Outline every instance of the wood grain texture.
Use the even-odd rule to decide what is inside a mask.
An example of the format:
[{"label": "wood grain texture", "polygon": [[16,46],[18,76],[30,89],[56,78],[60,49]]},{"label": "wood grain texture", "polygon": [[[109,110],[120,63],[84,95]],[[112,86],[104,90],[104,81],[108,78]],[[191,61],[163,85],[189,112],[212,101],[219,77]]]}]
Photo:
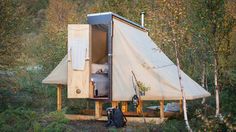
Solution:
[{"label": "wood grain texture", "polygon": [[[90,89],[89,85],[90,81],[90,63],[91,59],[88,59],[85,61],[85,65],[84,70],[74,70],[72,67],[72,61],[69,59],[68,60],[68,82],[67,80],[68,86],[68,98],[89,98],[90,95],[89,94]],[[69,44],[69,40],[72,42],[73,42],[74,39],[85,39],[85,42],[89,41],[88,42],[88,43],[81,43],[86,45],[88,44],[88,51],[90,51],[91,35],[91,29],[90,25],[86,24],[80,24],[71,29],[69,29],[73,31],[68,31],[68,46]],[[71,54],[68,54],[68,58],[71,58],[72,58]],[[90,58],[91,55],[89,53],[89,58]],[[74,44],[76,44],[75,43],[71,43]],[[69,33],[70,32],[72,33]]]},{"label": "wood grain texture", "polygon": [[122,103],[121,109],[123,113],[126,112],[128,112],[128,102],[122,102],[121,105]]},{"label": "wood grain texture", "polygon": [[95,118],[100,118],[102,115],[102,102],[100,101],[95,101]]},{"label": "wood grain texture", "polygon": [[[94,117],[96,116],[90,115],[77,115],[69,114],[65,114],[65,117],[70,120],[96,120],[103,121],[107,121],[107,116],[102,116],[98,118]],[[163,121],[167,119],[161,119],[157,117],[145,117],[147,123],[152,123],[159,124],[163,122]],[[143,117],[126,117],[128,122],[128,123],[133,122],[138,122],[142,123],[143,121]]]},{"label": "wood grain texture", "polygon": [[164,119],[164,100],[160,100],[160,118],[163,119]]},{"label": "wood grain texture", "polygon": [[112,101],[112,107],[116,108],[117,106],[118,108],[119,102],[118,101]]},{"label": "wood grain texture", "polygon": [[57,87],[57,111],[60,112],[62,108],[62,84],[58,84]]}]

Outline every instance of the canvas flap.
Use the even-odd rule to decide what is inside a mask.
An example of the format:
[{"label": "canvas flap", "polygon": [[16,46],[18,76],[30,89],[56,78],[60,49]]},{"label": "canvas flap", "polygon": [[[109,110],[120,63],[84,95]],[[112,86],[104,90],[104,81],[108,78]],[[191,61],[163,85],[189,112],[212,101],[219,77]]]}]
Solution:
[{"label": "canvas flap", "polygon": [[[140,30],[118,20],[114,19],[113,44],[113,63],[112,90],[112,100],[117,101],[123,101],[131,100],[135,93],[132,79],[132,75],[131,71],[133,71],[138,81],[142,82],[146,87],[150,87],[150,90],[146,91],[144,96],[141,98],[144,100],[178,100],[182,98],[178,76],[177,67],[161,50],[151,39],[148,35],[148,33]],[[184,92],[187,99],[193,99],[205,97],[210,96],[210,93],[208,92],[183,72],[181,70],[182,79],[184,88]]]},{"label": "canvas flap", "polygon": [[66,85],[67,83],[67,60],[68,56],[66,55],[56,67],[42,82],[42,83],[47,84],[62,84]]}]

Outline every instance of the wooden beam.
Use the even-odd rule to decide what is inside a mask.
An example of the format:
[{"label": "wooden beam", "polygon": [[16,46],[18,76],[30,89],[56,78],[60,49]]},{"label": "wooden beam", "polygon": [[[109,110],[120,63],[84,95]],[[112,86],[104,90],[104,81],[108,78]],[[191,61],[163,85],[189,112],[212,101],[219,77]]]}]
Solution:
[{"label": "wooden beam", "polygon": [[[65,117],[70,120],[96,120],[107,121],[107,116],[102,116],[99,118],[94,117],[96,116],[88,115],[77,115],[69,114],[65,114]],[[146,121],[149,123],[154,123],[158,124],[162,123],[165,119],[163,120],[157,117],[145,117]],[[128,121],[128,123],[131,122],[138,122],[142,123],[143,121],[143,117],[126,117]]]},{"label": "wooden beam", "polygon": [[90,81],[89,85],[90,83],[89,88],[89,98],[94,98],[94,85],[92,81]]},{"label": "wooden beam", "polygon": [[57,87],[57,111],[60,112],[62,108],[62,84],[58,84]]},{"label": "wooden beam", "polygon": [[[87,115],[73,114],[65,114],[65,118],[69,119],[70,120],[92,120],[99,119],[102,117],[98,118],[97,118],[93,115]],[[105,121],[105,118],[104,119]]]},{"label": "wooden beam", "polygon": [[102,102],[100,101],[95,101],[95,118],[100,118],[102,115]]},{"label": "wooden beam", "polygon": [[[164,112],[164,116],[165,118],[172,117],[179,117],[180,115],[180,113],[178,112]],[[143,112],[143,115],[146,117],[159,117],[160,113],[161,112]],[[135,112],[128,111],[130,112],[123,112],[123,114],[127,117],[132,116],[136,117],[140,117],[141,116],[136,113],[138,112],[133,111]],[[89,109],[91,110],[85,110],[87,109],[81,111],[81,115],[95,115],[95,110]],[[102,116],[106,116],[107,114],[107,113],[104,109],[102,112]]]},{"label": "wooden beam", "polygon": [[121,109],[123,113],[128,111],[128,102],[122,102],[122,104]]},{"label": "wooden beam", "polygon": [[164,119],[164,100],[160,100],[160,118],[163,119]]},{"label": "wooden beam", "polygon": [[137,114],[140,114],[138,115],[142,114],[143,101],[141,100],[139,100],[139,104],[136,109]]},{"label": "wooden beam", "polygon": [[179,103],[180,107],[179,105],[180,109],[180,113],[184,112],[183,111],[183,104],[182,99],[180,99]]},{"label": "wooden beam", "polygon": [[117,108],[119,104],[118,103],[120,102],[116,101],[112,101],[112,107],[116,108],[116,106]]}]

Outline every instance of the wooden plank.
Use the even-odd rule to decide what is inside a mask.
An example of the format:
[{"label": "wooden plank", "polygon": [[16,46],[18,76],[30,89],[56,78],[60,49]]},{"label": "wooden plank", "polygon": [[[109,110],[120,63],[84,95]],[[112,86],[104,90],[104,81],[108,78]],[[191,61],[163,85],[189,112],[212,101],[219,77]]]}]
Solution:
[{"label": "wooden plank", "polygon": [[137,108],[136,107],[136,111],[139,115],[142,114],[143,101],[141,100],[139,100],[139,104]]},{"label": "wooden plank", "polygon": [[[93,110],[82,110],[80,113],[84,115],[94,115],[95,113],[95,111]],[[143,112],[144,116],[151,117],[158,117],[157,113],[151,112],[144,112],[144,114]],[[122,113],[126,116],[141,116],[135,112],[124,112]],[[103,110],[102,113],[102,115],[106,116],[107,114],[105,110]],[[167,117],[169,116],[164,116]]]},{"label": "wooden plank", "polygon": [[126,116],[136,116],[141,117],[142,115],[142,114],[146,117],[158,117],[158,115],[156,113],[152,112],[144,112],[140,114],[139,114],[136,112],[124,112],[123,114]]},{"label": "wooden plank", "polygon": [[94,98],[94,85],[92,81],[90,81],[89,86],[89,98]]},{"label": "wooden plank", "polygon": [[86,115],[72,114],[65,114],[65,118],[69,119],[70,120],[95,120],[96,119],[95,116],[91,115]]},{"label": "wooden plank", "polygon": [[128,111],[128,102],[122,102],[121,105],[122,103],[121,109],[123,113]]},{"label": "wooden plank", "polygon": [[[93,110],[82,110],[80,113],[84,115],[94,115],[95,113],[95,111]],[[150,112],[144,112],[144,114],[143,112],[144,116],[151,117],[158,117],[157,114],[158,113]],[[135,112],[124,112],[122,113],[126,116],[141,116]],[[106,112],[104,109],[102,112],[102,116],[103,114],[104,116],[108,114]]]},{"label": "wooden plank", "polygon": [[[98,118],[94,117],[96,116],[88,115],[77,115],[69,114],[65,114],[65,118],[66,118],[70,120],[94,120],[107,121],[107,116],[102,116]],[[147,123],[152,123],[159,124],[163,122],[163,121],[167,119],[161,119],[157,117],[145,117]],[[126,117],[129,124],[129,122],[138,122],[142,123],[144,122],[143,117]]]},{"label": "wooden plank", "polygon": [[163,119],[164,119],[164,100],[160,100],[160,118]]},{"label": "wooden plank", "polygon": [[182,98],[179,102],[180,108],[180,113],[184,112],[183,111],[183,105]]},{"label": "wooden plank", "polygon": [[[143,115],[146,117],[160,117],[159,115],[161,114],[158,112],[143,112]],[[180,113],[176,112],[164,112],[164,117],[176,117],[180,116]],[[85,115],[93,115],[95,114],[95,110],[91,110],[92,109],[88,110],[82,110],[80,114]],[[123,114],[126,116],[140,117],[142,116],[136,113],[138,112],[134,112],[128,111],[130,112],[124,112]],[[103,110],[102,113],[103,116],[106,116],[107,114],[105,110]]]},{"label": "wooden plank", "polygon": [[116,108],[117,106],[118,108],[119,102],[118,101],[112,101],[112,107]]},{"label": "wooden plank", "polygon": [[[146,123],[160,124],[165,120],[167,119],[161,119],[157,117],[144,117],[146,121]],[[144,123],[144,121],[143,117],[126,117],[129,124],[129,122],[135,122]]]},{"label": "wooden plank", "polygon": [[[71,54],[68,54],[68,58],[70,58],[70,60],[68,60],[68,76],[67,87],[68,93],[67,91],[68,98],[89,98],[90,94],[89,92],[90,82],[90,60],[88,59],[85,61],[84,70],[74,70],[72,66],[72,58]],[[84,39],[86,43],[82,43],[87,47],[88,46],[89,48],[90,38],[90,26],[89,24],[73,24],[72,26],[68,25],[68,45],[72,46],[73,45],[77,43],[73,43],[74,41],[82,38]]]},{"label": "wooden plank", "polygon": [[57,111],[59,111],[60,112],[62,108],[62,84],[58,84],[57,87]]},{"label": "wooden plank", "polygon": [[95,116],[96,118],[100,118],[102,115],[102,102],[100,101],[95,101]]}]

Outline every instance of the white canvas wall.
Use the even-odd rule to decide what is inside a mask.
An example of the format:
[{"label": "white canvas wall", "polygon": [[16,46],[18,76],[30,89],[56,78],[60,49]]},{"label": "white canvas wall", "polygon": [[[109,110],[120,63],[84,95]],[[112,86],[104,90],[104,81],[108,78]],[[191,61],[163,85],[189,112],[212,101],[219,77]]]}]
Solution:
[{"label": "white canvas wall", "polygon": [[[181,99],[181,94],[176,66],[157,46],[151,39],[146,32],[137,29],[118,20],[114,19],[113,40],[113,59],[112,72],[112,101],[126,101],[131,100],[135,92],[133,87],[132,76],[131,70],[134,72],[138,80],[142,82],[147,86],[152,88],[141,98],[144,100],[177,100]],[[68,72],[68,64],[71,68],[71,65],[67,61],[67,55],[59,64],[43,81],[43,83],[54,84],[67,84],[71,85],[67,88],[71,88],[71,92],[68,94],[72,93],[70,97],[75,98],[79,98],[75,91],[77,87],[85,88],[85,98],[89,97],[88,96],[89,84],[89,70],[88,72],[89,63],[86,61],[85,66],[84,74],[80,74],[81,71],[74,71],[70,68],[70,72]],[[205,97],[210,96],[210,93],[209,93],[182,71],[181,73],[182,75],[183,84],[185,91],[186,99],[190,100]],[[79,36],[88,35],[88,30],[84,30]],[[78,80],[84,80],[78,83]],[[77,37],[78,35],[73,36]],[[89,39],[86,40],[89,42]],[[69,56],[69,60],[71,59]]]},{"label": "white canvas wall", "polygon": [[62,84],[67,85],[67,60],[68,56],[66,55],[56,67],[42,82],[42,83],[49,84]]},{"label": "white canvas wall", "polygon": [[[132,79],[132,75],[131,71],[133,71],[139,81],[143,82],[146,86],[151,87],[142,98],[144,100],[158,100],[162,99],[169,100],[177,100],[181,99],[181,94],[178,76],[177,69],[176,65],[163,53],[151,39],[146,32],[139,30],[120,21],[115,19],[114,18],[113,45],[113,63],[112,98],[114,101],[123,100],[131,100],[135,92],[133,86]],[[198,84],[183,72],[181,72],[186,96],[187,100],[206,97],[211,95]]]}]

